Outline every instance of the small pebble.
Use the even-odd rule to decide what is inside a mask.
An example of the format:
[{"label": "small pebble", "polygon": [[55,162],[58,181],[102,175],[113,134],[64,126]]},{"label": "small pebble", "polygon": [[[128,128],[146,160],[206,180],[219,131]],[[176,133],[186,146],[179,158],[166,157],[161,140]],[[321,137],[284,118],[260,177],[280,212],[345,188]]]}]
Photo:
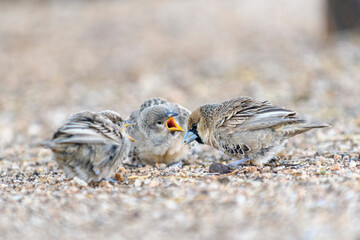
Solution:
[{"label": "small pebble", "polygon": [[250,167],[246,167],[246,171],[252,173],[256,173],[257,171],[257,167],[253,166],[248,166]]},{"label": "small pebble", "polygon": [[225,165],[221,163],[212,163],[209,167],[209,173],[215,173],[224,174],[229,173],[231,172],[231,168],[226,165]]},{"label": "small pebble", "polygon": [[137,187],[141,187],[143,182],[141,179],[136,179],[134,183],[134,186]]},{"label": "small pebble", "polygon": [[74,179],[73,177],[72,183],[77,186],[87,186],[88,184],[86,182],[81,179],[77,177],[75,177]]},{"label": "small pebble", "polygon": [[125,179],[124,175],[120,173],[116,173],[115,175],[115,179],[121,182],[124,182],[125,180]]},{"label": "small pebble", "polygon": [[99,187],[111,188],[112,186],[109,181],[102,181],[99,183]]},{"label": "small pebble", "polygon": [[340,170],[340,169],[339,165],[335,165],[330,168],[332,171],[336,171]]},{"label": "small pebble", "polygon": [[151,182],[149,183],[149,187],[155,187],[159,186],[159,181],[155,179],[151,180]]},{"label": "small pebble", "polygon": [[354,161],[350,161],[349,166],[351,168],[355,168],[357,165],[358,164]]},{"label": "small pebble", "polygon": [[337,154],[334,154],[334,160],[337,161],[341,159],[342,158],[341,155]]}]

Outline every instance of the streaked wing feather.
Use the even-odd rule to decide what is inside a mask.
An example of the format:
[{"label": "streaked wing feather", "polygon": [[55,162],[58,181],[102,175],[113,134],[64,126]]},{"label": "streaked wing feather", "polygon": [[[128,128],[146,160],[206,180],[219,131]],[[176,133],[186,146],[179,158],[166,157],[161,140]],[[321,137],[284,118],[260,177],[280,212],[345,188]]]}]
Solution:
[{"label": "streaked wing feather", "polygon": [[79,121],[77,122],[71,121],[65,125],[58,131],[62,133],[70,136],[65,139],[58,139],[57,143],[107,143],[112,141],[119,142],[120,137],[114,133],[114,131],[110,129],[100,122]]},{"label": "streaked wing feather", "polygon": [[228,130],[225,130],[230,132],[234,131],[230,128],[236,128],[236,131],[247,131],[273,127],[284,124],[295,122],[302,121],[302,120],[296,117],[296,113],[290,110],[285,109],[280,107],[271,105],[269,102],[261,102],[249,99],[250,98],[239,98],[232,102],[226,102],[226,109],[221,110],[222,116],[216,123],[217,128],[224,128]]},{"label": "streaked wing feather", "polygon": [[236,124],[230,125],[226,125],[231,128],[227,130],[228,133],[238,131],[249,131],[262,129],[275,127],[280,125],[297,123],[304,122],[304,120],[298,119],[288,119],[274,118],[270,118],[268,119],[264,119],[256,120],[246,121],[242,124]]},{"label": "streaked wing feather", "polygon": [[92,144],[105,144],[108,142],[113,142],[110,140],[106,140],[105,138],[97,136],[83,135],[78,135],[70,137],[57,141],[58,144],[72,143],[85,144],[83,143]]}]

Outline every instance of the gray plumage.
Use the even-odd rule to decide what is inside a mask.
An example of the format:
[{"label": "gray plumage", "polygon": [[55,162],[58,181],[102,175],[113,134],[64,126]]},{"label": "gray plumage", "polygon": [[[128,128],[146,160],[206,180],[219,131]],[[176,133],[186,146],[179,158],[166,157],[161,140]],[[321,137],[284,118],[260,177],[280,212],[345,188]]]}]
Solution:
[{"label": "gray plumage", "polygon": [[72,178],[76,176],[87,182],[98,181],[111,176],[118,168],[129,152],[131,144],[128,136],[124,131],[125,123],[121,117],[115,112],[107,110],[97,113],[86,111],[73,114],[66,122],[66,123],[55,132],[51,140],[40,143],[43,147],[50,148],[53,153],[53,158],[64,172],[67,178]]},{"label": "gray plumage", "polygon": [[186,123],[191,112],[178,104],[169,102],[161,98],[152,98],[147,100],[141,105],[140,109],[135,111],[130,115],[129,120],[136,123],[128,128],[128,133],[137,140],[132,144],[132,148],[126,163],[132,165],[143,165],[147,164],[152,165],[159,163],[171,164],[179,161],[185,157],[188,150],[188,147],[181,143],[183,137],[186,130]]},{"label": "gray plumage", "polygon": [[308,131],[314,128],[321,128],[329,126],[323,123],[319,123],[309,122],[297,116],[295,112],[281,107],[275,106],[266,101],[258,101],[248,97],[240,97],[218,104],[210,104],[204,105],[196,109],[191,115],[188,122],[188,127],[189,131],[185,134],[184,142],[188,143],[194,140],[214,147],[228,155],[240,159],[246,159],[255,164],[261,164],[265,163],[278,153],[289,138],[301,133]]}]

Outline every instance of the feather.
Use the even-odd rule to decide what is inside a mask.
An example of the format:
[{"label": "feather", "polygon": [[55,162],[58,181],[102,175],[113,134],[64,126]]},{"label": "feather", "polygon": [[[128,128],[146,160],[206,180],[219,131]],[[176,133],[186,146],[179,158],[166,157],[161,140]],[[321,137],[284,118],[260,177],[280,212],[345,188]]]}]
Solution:
[{"label": "feather", "polygon": [[49,148],[53,151],[53,155],[54,159],[63,170],[65,174],[68,178],[72,178],[76,176],[87,182],[94,181],[99,181],[111,175],[119,166],[123,160],[129,153],[131,144],[129,138],[122,136],[126,133],[121,129],[124,124],[122,118],[115,112],[107,110],[97,113],[86,111],[73,114],[64,125],[55,132],[52,139],[40,143],[41,146]]},{"label": "feather", "polygon": [[228,155],[237,158],[245,158],[255,164],[260,164],[265,162],[270,159],[273,155],[280,151],[282,146],[286,143],[287,139],[296,135],[310,130],[314,128],[321,128],[329,126],[323,123],[319,123],[309,122],[296,115],[295,112],[272,104],[266,101],[258,101],[248,97],[240,97],[218,104],[208,104],[201,106],[191,113],[188,123],[188,131],[185,135],[183,142],[189,143],[195,140],[200,143],[205,143],[223,151]]}]

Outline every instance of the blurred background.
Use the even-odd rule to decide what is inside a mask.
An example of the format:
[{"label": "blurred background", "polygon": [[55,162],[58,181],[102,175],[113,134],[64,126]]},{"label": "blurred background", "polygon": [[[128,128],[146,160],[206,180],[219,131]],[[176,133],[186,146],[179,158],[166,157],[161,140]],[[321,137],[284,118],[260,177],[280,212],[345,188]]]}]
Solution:
[{"label": "blurred background", "polygon": [[328,122],[339,127],[341,133],[359,131],[360,53],[360,39],[355,30],[359,22],[359,1],[294,0],[290,1],[283,0],[171,1],[154,0],[122,1],[40,1],[0,1],[0,143],[3,148],[14,142],[34,142],[48,137],[73,112],[87,109],[95,111],[107,109],[116,110],[126,117],[146,99],[152,97],[162,97],[179,103],[192,110],[200,104],[219,102],[242,95],[247,95],[295,110],[309,118]]},{"label": "blurred background", "polygon": [[[359,239],[360,186],[359,175],[360,129],[360,38],[358,28],[360,21],[360,0],[179,0],[175,1],[155,0],[84,1],[76,0],[0,0],[0,239],[52,239],[60,236],[64,239],[147,239],[187,238],[199,239],[197,232],[206,239],[277,239]],[[37,147],[37,142],[50,138],[52,134],[72,113],[83,110],[97,111],[111,109],[126,117],[146,99],[152,97],[162,97],[181,104],[191,110],[204,103],[217,103],[243,95],[247,95],[295,110],[308,119],[329,122],[333,127],[307,133],[291,140],[281,155],[282,159],[300,161],[298,166],[265,167],[259,172],[252,166],[247,174],[215,180],[210,179],[206,171],[207,166],[201,164],[186,166],[177,174],[168,169],[133,169],[134,173],[144,175],[150,170],[156,173],[152,187],[137,188],[134,181],[100,187],[78,187],[71,181],[65,181],[55,164],[50,160],[50,152]],[[204,151],[212,162],[217,155]],[[201,155],[192,154],[192,158],[205,162]]]}]

